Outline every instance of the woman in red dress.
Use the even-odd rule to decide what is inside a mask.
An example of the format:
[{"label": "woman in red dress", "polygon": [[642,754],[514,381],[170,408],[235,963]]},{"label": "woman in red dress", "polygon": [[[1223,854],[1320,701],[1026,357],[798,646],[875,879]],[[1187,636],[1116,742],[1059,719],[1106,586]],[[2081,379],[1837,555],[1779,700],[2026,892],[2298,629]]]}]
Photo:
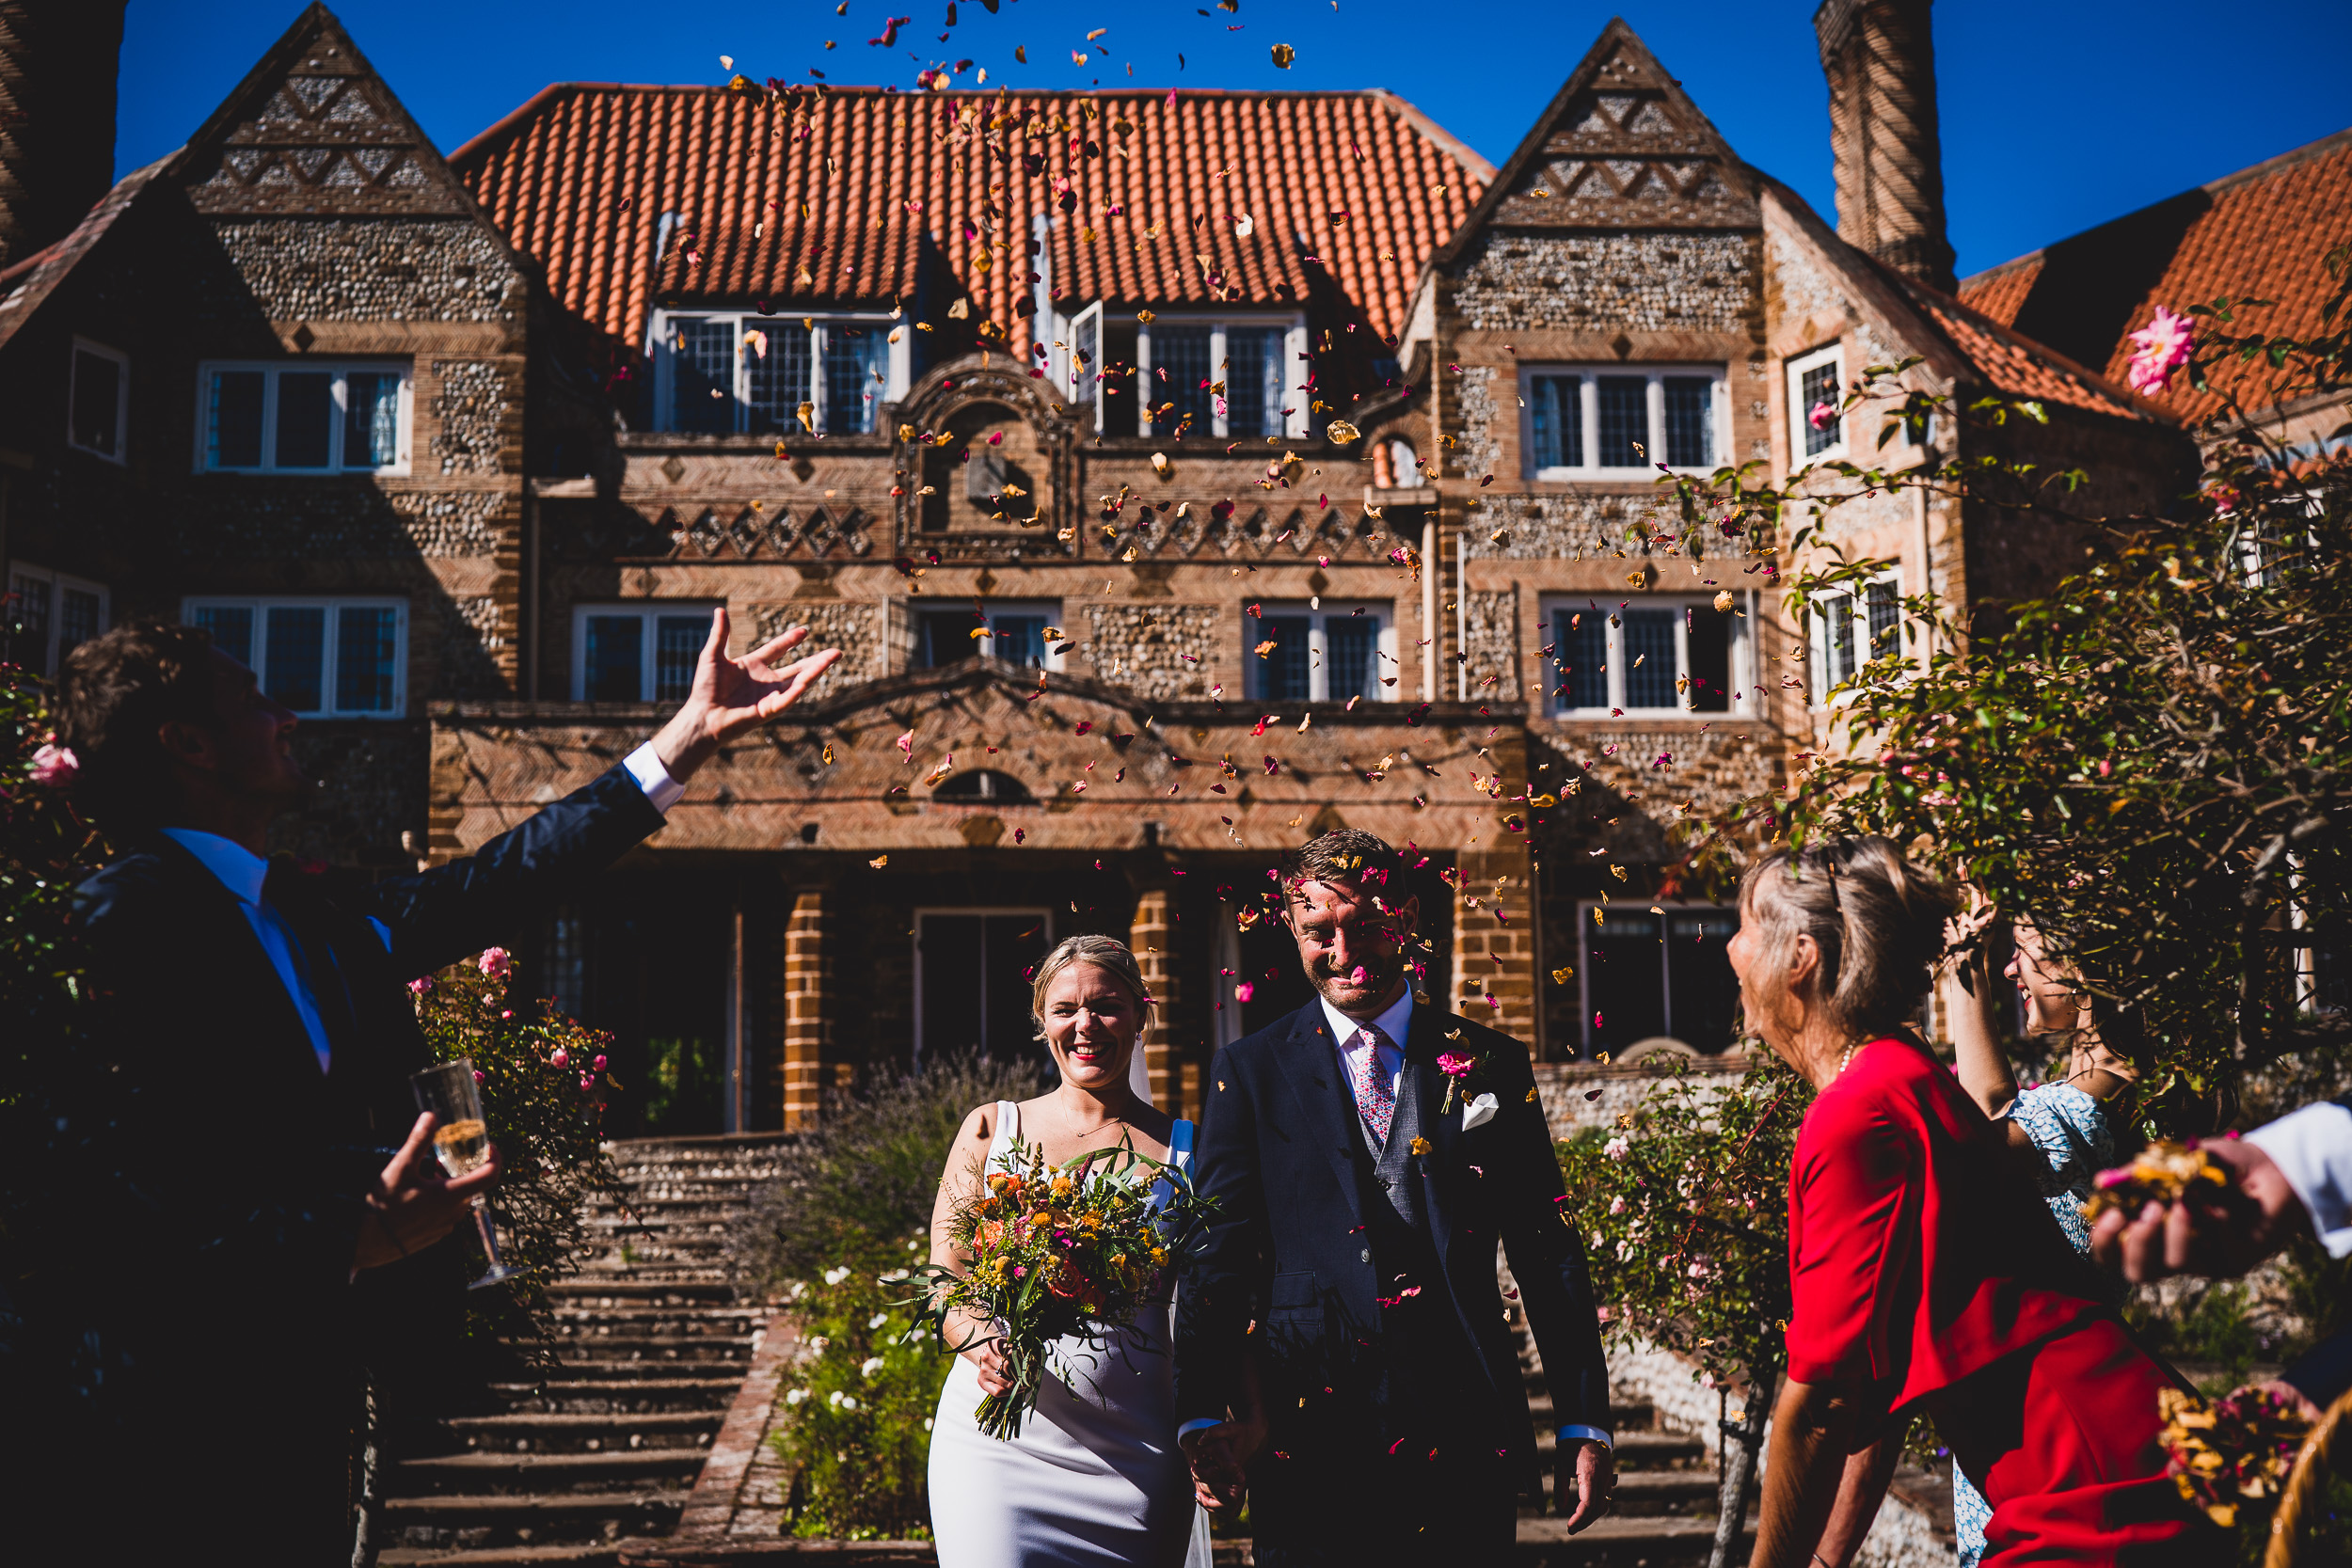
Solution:
[{"label": "woman in red dress", "polygon": [[1984,1564],[2152,1565],[2217,1560],[2217,1544],[2164,1476],[2157,1396],[2170,1377],[2128,1338],[1995,1128],[1910,1028],[1942,950],[1950,897],[1883,837],[1851,837],[1766,857],[1745,879],[1740,928],[1729,947],[1750,1028],[1817,1087],[1791,1165],[1791,1313],[1787,1380],[1776,1405],[1754,1568],[1846,1568],[1877,1510],[1913,1416],[1923,1411],[1993,1508]]}]

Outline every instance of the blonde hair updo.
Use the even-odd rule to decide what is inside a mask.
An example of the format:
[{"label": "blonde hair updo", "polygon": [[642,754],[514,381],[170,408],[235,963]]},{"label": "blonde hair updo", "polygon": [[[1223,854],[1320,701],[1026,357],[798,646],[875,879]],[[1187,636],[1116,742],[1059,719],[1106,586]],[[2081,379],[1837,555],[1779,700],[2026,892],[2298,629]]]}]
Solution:
[{"label": "blonde hair updo", "polygon": [[1743,916],[1756,924],[1768,975],[1786,975],[1799,934],[1812,936],[1822,958],[1805,999],[1850,1038],[1874,1037],[1900,1031],[1916,1013],[1931,984],[1931,970],[1946,949],[1946,925],[1955,908],[1951,893],[1930,874],[1911,864],[1901,847],[1880,834],[1830,837],[1800,849],[1784,847],[1766,855],[1749,869],[1740,887]]}]

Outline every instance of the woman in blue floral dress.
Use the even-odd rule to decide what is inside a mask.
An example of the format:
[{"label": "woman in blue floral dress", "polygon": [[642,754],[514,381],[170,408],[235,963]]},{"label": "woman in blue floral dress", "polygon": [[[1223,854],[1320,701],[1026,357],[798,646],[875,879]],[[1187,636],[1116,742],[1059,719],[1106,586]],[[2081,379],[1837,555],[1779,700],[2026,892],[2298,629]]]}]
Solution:
[{"label": "woman in blue floral dress", "polygon": [[[2054,1217],[2075,1249],[2088,1255],[2090,1235],[2080,1210],[2097,1172],[2115,1164],[2115,1132],[2128,1125],[2129,1102],[2141,1074],[2130,1053],[2128,1031],[2112,1019],[2101,1020],[2065,964],[2049,955],[2033,927],[2020,920],[2013,927],[2014,953],[2003,971],[2025,1003],[2024,1037],[2052,1037],[2065,1048],[2066,1077],[2021,1090],[2000,1042],[2000,1003],[1994,992],[1986,944],[1981,942],[1965,958],[1961,978],[1970,996],[1954,1012],[1955,1071],[1962,1085],[1990,1117],[2005,1123],[2010,1146],[2029,1160]],[[1990,1505],[1955,1467],[1954,1500],[1960,1568],[1976,1568],[1985,1549]],[[1992,926],[1992,911],[1982,908],[1970,920],[1981,929]]]}]

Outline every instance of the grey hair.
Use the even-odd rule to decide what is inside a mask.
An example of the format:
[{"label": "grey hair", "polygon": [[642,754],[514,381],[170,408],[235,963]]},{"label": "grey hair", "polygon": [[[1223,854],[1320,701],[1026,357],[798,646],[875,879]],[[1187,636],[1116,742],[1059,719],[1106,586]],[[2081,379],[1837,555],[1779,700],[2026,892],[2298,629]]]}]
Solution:
[{"label": "grey hair", "polygon": [[1741,883],[1742,916],[1756,923],[1772,985],[1782,985],[1799,935],[1811,936],[1822,957],[1805,999],[1849,1037],[1877,1036],[1901,1028],[1916,1012],[1931,983],[1931,969],[1946,950],[1946,927],[1955,906],[1951,893],[1930,874],[1911,864],[1901,847],[1882,835],[1830,837],[1807,847],[1774,849],[1749,868]]},{"label": "grey hair", "polygon": [[1128,946],[1110,937],[1098,934],[1084,934],[1067,938],[1054,948],[1036,970],[1033,981],[1032,1015],[1038,1039],[1046,1038],[1041,1012],[1050,984],[1063,971],[1074,965],[1085,964],[1105,970],[1136,997],[1140,1014],[1148,1015],[1153,1004],[1135,956]]}]

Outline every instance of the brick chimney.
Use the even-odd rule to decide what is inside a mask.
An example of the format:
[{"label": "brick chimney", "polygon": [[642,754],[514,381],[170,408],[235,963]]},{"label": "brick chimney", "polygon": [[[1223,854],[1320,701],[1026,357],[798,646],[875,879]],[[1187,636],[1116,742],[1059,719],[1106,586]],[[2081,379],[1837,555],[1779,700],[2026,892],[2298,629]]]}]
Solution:
[{"label": "brick chimney", "polygon": [[1829,91],[1839,235],[1899,272],[1947,292],[1955,289],[1954,254],[1947,240],[1931,21],[1931,0],[1824,0],[1814,20]]},{"label": "brick chimney", "polygon": [[65,236],[112,187],[119,54],[127,0],[0,0],[0,266],[10,264]]}]

